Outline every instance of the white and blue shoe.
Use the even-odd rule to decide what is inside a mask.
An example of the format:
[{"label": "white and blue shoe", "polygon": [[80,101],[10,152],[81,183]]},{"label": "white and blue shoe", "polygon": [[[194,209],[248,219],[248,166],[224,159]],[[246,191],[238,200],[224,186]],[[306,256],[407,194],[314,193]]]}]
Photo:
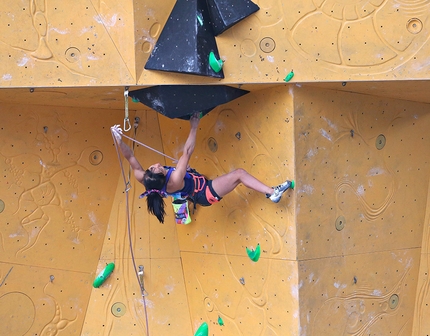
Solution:
[{"label": "white and blue shoe", "polygon": [[272,194],[273,195],[266,194],[266,197],[270,199],[272,202],[277,203],[279,202],[284,192],[289,189],[294,189],[294,185],[295,185],[294,181],[291,181],[287,180],[287,181],[275,187],[273,187],[274,191]]}]

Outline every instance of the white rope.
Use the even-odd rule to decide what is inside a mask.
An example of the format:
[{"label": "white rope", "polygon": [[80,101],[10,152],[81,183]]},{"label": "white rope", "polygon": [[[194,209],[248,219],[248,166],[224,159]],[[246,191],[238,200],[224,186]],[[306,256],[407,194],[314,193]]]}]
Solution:
[{"label": "white rope", "polygon": [[151,150],[161,155],[170,159],[174,162],[178,162],[176,161],[178,160],[165,154],[153,148],[138,141],[137,140],[127,136],[123,134],[122,135],[122,136],[137,143],[138,144]]},{"label": "white rope", "polygon": [[[143,282],[143,269],[141,271],[137,269],[133,249],[131,234],[131,224],[129,206],[129,193],[128,193],[131,188],[130,181],[126,179],[122,162],[119,151],[117,142],[112,131],[111,132],[114,141],[117,154],[120,165],[125,187],[126,205],[126,212],[128,232],[130,251],[132,262],[137,280],[139,284],[140,289],[143,302],[145,315],[146,325],[146,330],[147,336],[149,336],[149,329],[147,307],[145,295],[146,290],[145,290]],[[142,280],[140,279],[142,276]]]},{"label": "white rope", "polygon": [[[141,296],[142,296],[145,314],[147,336],[149,336],[149,329],[147,308],[146,299],[145,297],[147,292],[144,287],[143,276],[143,266],[137,269],[134,255],[131,234],[131,224],[129,206],[129,193],[128,193],[131,188],[130,179],[130,173],[127,180],[124,170],[118,146],[118,144],[112,131],[111,132],[112,136],[115,146],[118,158],[125,187],[126,205],[126,211],[128,232],[130,251],[132,262],[137,280],[141,291]],[[125,99],[125,107],[124,130],[126,131],[130,130],[131,126],[129,121],[128,110],[128,89],[127,87],[124,93]],[[126,135],[122,134],[122,136],[136,143],[161,155],[175,162],[178,160],[161,152]],[[130,127],[126,129],[127,122]]]}]

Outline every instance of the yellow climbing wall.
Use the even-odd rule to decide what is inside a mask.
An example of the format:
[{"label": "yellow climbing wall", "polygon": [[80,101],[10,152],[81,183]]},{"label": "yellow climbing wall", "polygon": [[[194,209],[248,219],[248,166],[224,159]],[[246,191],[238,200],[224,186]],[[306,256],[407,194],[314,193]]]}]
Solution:
[{"label": "yellow climbing wall", "polygon": [[[427,263],[420,264],[420,258],[427,259],[428,221],[427,209],[428,173],[427,148],[428,104],[373,97],[342,92],[284,85],[251,93],[237,101],[216,109],[202,119],[191,164],[211,178],[241,166],[270,185],[293,176],[298,186],[278,204],[272,204],[261,195],[241,187],[213,207],[197,209],[190,226],[175,225],[169,206],[166,224],[160,224],[146,213],[145,202],[137,198],[144,188],[133,180],[128,199],[135,265],[144,267],[145,302],[141,296],[129,249],[126,189],[109,130],[110,126],[122,120],[122,111],[56,108],[21,105],[3,105],[5,121],[2,127],[2,168],[5,187],[2,198],[2,257],[0,297],[2,315],[7,317],[1,334],[24,335],[42,334],[87,335],[146,334],[145,306],[150,334],[192,334],[205,321],[211,333],[231,335],[244,334],[383,334],[387,332],[405,334],[422,334],[427,328],[424,317],[427,301]],[[154,111],[132,111],[141,121],[127,134],[176,158],[181,151],[189,128],[188,122],[159,117]],[[158,161],[170,164],[168,160],[136,144],[136,155],[144,166]],[[115,272],[100,288],[92,289],[92,281],[108,262],[115,262]],[[254,248],[261,245],[262,258],[254,264],[246,255],[246,247]],[[128,179],[128,166],[124,163],[123,169]]]},{"label": "yellow climbing wall", "polygon": [[413,329],[413,335],[425,335],[430,329],[430,325],[426,316],[428,316],[428,309],[430,298],[428,294],[429,253],[429,239],[430,235],[429,228],[429,198],[427,194],[426,214],[424,220],[423,236],[421,248],[421,257],[416,297],[415,302],[415,309]]},{"label": "yellow climbing wall", "polygon": [[[142,298],[132,264],[128,241],[127,204],[124,193],[125,185],[120,177],[113,206],[97,273],[108,263],[113,261],[118,266],[105,285],[92,291],[87,316],[83,329],[83,335],[124,333],[140,335],[146,332],[146,312],[150,334],[193,334],[203,322],[208,322],[211,333],[248,334],[253,332],[278,334],[293,333],[297,328],[298,301],[297,270],[295,259],[295,233],[293,200],[287,195],[283,204],[275,205],[260,195],[240,187],[216,206],[205,208],[198,207],[191,225],[175,225],[169,201],[168,214],[164,226],[147,214],[145,202],[137,198],[144,188],[133,180],[133,186],[129,193],[130,225],[132,233],[136,268],[143,265],[145,294]],[[293,175],[293,131],[292,100],[290,95],[279,95],[285,88],[254,94],[247,100],[215,110],[202,119],[195,153],[191,163],[210,178],[243,167],[271,186]],[[159,117],[160,129],[154,112],[138,112],[139,126],[131,132],[136,139],[173,157],[180,155],[189,130],[189,122]],[[171,163],[159,155],[137,145],[134,152],[144,167],[156,162]],[[257,244],[261,245],[262,255],[258,264],[247,258],[246,248],[256,248]],[[271,141],[270,136],[275,125],[283,125],[278,128],[279,136]],[[276,106],[283,106],[288,115],[276,114]],[[249,114],[240,116],[239,110],[250,110]],[[222,319],[224,326],[220,326],[218,318]],[[122,312],[114,312],[119,307]]]},{"label": "yellow climbing wall", "polygon": [[111,163],[115,160],[109,128],[115,120],[116,112],[99,110],[79,110],[63,107],[56,108],[1,104],[2,118],[0,148],[0,165],[2,173],[0,253],[0,312],[3,322],[0,327],[0,335],[53,335],[63,332],[72,335],[79,335],[85,318],[94,273],[98,263],[115,190],[112,180],[118,180],[118,166]]},{"label": "yellow climbing wall", "polygon": [[[293,68],[298,82],[309,82],[418,79],[426,79],[426,68],[428,64],[430,24],[429,15],[430,4],[426,1],[369,0],[343,1],[304,0],[300,1],[260,0],[255,2],[261,9],[215,38],[220,56],[225,62],[223,83],[280,83]],[[0,15],[3,23],[0,27],[0,71],[2,75],[2,87],[82,86],[141,85],[196,83],[218,83],[213,78],[156,71],[145,71],[144,66],[177,0],[125,0],[120,2],[112,0],[77,0],[71,3],[54,0],[31,0],[19,2],[12,0],[4,0]]]},{"label": "yellow climbing wall", "polygon": [[[71,2],[52,0],[4,1],[0,13],[0,114],[0,163],[2,182],[0,204],[0,335],[48,336],[53,335],[192,335],[206,321],[210,335],[429,335],[429,308],[429,145],[430,109],[428,71],[430,7],[429,1],[315,1],[254,0],[261,9],[216,38],[225,78],[221,79],[143,69],[177,0],[78,0]],[[128,164],[117,156],[109,128],[124,121],[124,87],[133,89],[162,84],[226,84],[252,91],[241,98],[214,109],[201,120],[191,166],[211,178],[241,167],[271,186],[290,178],[297,182],[278,205],[241,186],[213,207],[197,208],[190,225],[175,225],[169,201],[164,226],[147,214],[145,201],[137,199],[144,187],[130,177]],[[140,122],[126,134],[177,159],[180,155],[190,127],[186,120],[171,120],[130,100],[130,123],[138,116]],[[158,161],[169,165],[171,161],[135,143],[134,152],[144,167]],[[94,278],[111,262],[115,263],[115,271],[100,288],[92,288]],[[245,250],[261,246],[261,259],[253,263]],[[292,69],[296,75],[288,85],[283,80]],[[143,269],[141,289],[134,269]]]},{"label": "yellow climbing wall", "polygon": [[[221,203],[207,208],[198,207],[190,225],[177,225],[179,242],[193,330],[205,321],[209,324],[210,335],[279,335],[294,334],[298,327],[298,283],[297,278],[295,210],[293,193],[287,193],[279,204],[270,203],[263,195],[240,186],[232,193],[225,196]],[[293,100],[286,87],[282,87],[249,94],[233,103],[217,108],[202,119],[197,139],[197,147],[190,164],[211,179],[242,167],[268,185],[275,185],[294,176],[294,133]],[[162,118],[160,122],[165,150],[172,154],[179,153],[190,126],[182,122],[179,130],[178,122]],[[250,261],[245,248],[255,249],[259,243],[262,250],[259,262]],[[218,317],[224,322],[224,327],[219,324]]]},{"label": "yellow climbing wall", "polygon": [[[134,180],[134,175],[129,181],[129,168],[125,161],[122,167],[125,175],[114,180],[116,191],[113,207],[111,211],[99,264],[97,270],[97,274],[109,263],[114,262],[116,266],[113,274],[101,287],[93,290],[89,301],[87,317],[81,335],[145,335],[148,327],[150,335],[165,335],[174,334],[178,330],[185,335],[192,333],[190,324],[188,304],[176,230],[169,203],[167,210],[169,214],[165,224],[160,224],[155,217],[148,215],[146,208],[146,201],[138,198],[144,190],[144,186]],[[141,119],[138,126],[129,132],[136,140],[160,151],[163,150],[157,116],[154,111],[139,111],[133,115]],[[164,157],[136,144],[134,144],[135,155],[145,168],[156,162],[164,162]],[[143,277],[144,297],[142,295],[134,265],[138,269],[143,266]],[[131,234],[131,244],[133,248],[133,255],[130,250],[129,227]],[[119,162],[112,161],[111,165],[119,165]],[[128,180],[132,187],[126,192],[129,187]]]},{"label": "yellow climbing wall", "polygon": [[[294,92],[295,121],[296,157],[296,194],[297,251],[299,267],[300,325],[304,334],[321,334],[328,335],[363,334],[382,335],[395,334],[408,335],[412,334],[414,307],[420,263],[422,236],[425,223],[428,187],[429,164],[426,152],[430,140],[427,135],[430,119],[428,104],[383,99],[369,96],[364,100],[362,95],[323,90],[296,88]],[[420,314],[422,303],[415,313]]]},{"label": "yellow climbing wall", "polygon": [[[135,81],[134,45],[131,39],[124,39],[123,35],[133,37],[133,2],[129,2],[77,0],[72,3],[47,0],[5,1],[0,13],[3,23],[0,28],[1,38],[1,57],[2,87],[27,86],[55,86],[110,85]],[[113,67],[116,71],[105,71]]]}]

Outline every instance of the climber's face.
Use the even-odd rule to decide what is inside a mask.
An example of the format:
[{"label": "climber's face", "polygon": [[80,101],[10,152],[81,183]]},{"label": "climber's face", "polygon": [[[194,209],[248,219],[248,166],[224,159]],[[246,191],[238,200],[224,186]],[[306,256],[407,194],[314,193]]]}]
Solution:
[{"label": "climber's face", "polygon": [[157,163],[152,165],[147,169],[149,170],[153,173],[156,174],[163,173],[161,174],[165,175],[165,170],[164,166],[159,163]]}]

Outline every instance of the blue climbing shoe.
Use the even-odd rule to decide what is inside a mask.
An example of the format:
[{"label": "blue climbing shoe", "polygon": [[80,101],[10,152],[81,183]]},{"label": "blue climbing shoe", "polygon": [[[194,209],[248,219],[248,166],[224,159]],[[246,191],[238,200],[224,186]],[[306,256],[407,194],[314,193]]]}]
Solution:
[{"label": "blue climbing shoe", "polygon": [[289,189],[294,189],[294,181],[291,181],[287,180],[287,181],[275,187],[273,187],[274,191],[272,195],[266,194],[266,197],[270,199],[272,202],[277,203],[279,202],[284,192]]}]

